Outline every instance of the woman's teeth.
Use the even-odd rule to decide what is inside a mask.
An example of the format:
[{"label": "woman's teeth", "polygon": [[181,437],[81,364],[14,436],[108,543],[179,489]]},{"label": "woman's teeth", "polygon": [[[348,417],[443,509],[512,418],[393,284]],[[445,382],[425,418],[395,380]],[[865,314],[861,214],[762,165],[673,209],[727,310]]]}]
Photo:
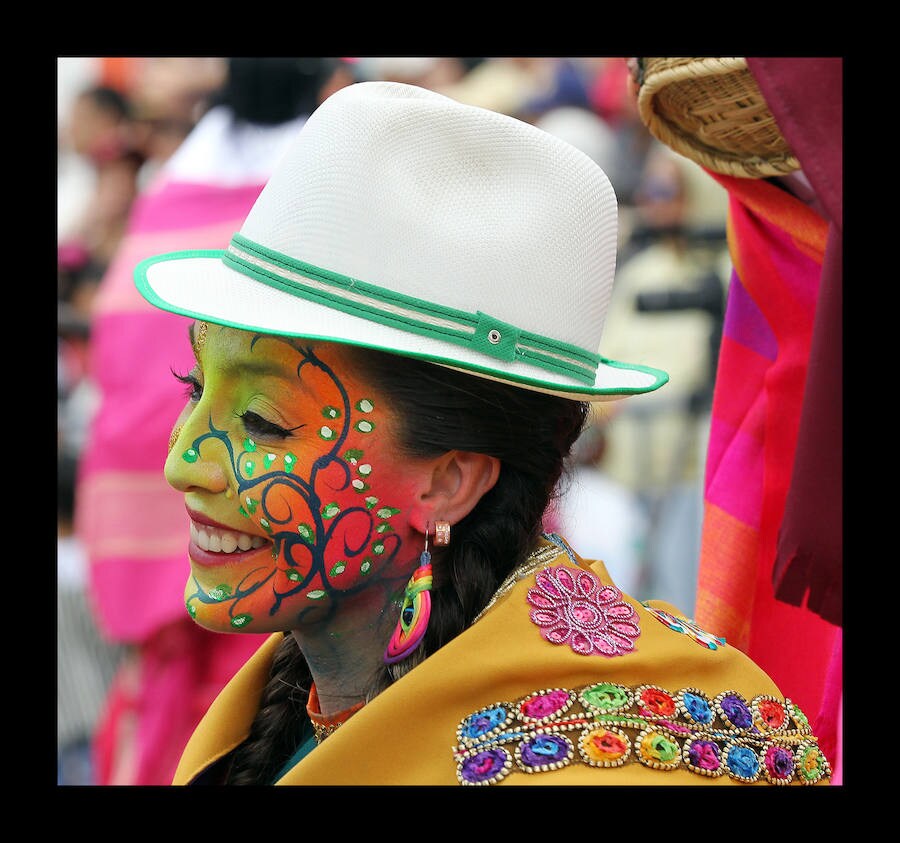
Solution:
[{"label": "woman's teeth", "polygon": [[232,553],[238,550],[244,551],[261,547],[267,542],[261,537],[211,527],[207,525],[201,525],[191,522],[190,529],[192,541],[205,551],[227,553]]}]

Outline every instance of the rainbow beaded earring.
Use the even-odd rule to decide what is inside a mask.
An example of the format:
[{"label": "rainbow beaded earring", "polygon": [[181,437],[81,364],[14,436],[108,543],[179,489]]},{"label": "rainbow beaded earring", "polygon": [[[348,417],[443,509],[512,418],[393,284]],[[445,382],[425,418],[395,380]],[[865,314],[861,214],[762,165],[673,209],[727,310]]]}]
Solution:
[{"label": "rainbow beaded earring", "polygon": [[431,611],[431,598],[430,591],[433,581],[431,559],[431,554],[428,549],[429,528],[435,527],[435,545],[445,545],[449,543],[449,522],[439,522],[433,525],[429,522],[426,526],[424,550],[420,556],[420,564],[413,573],[406,587],[399,621],[385,651],[384,660],[385,664],[393,664],[407,657],[418,647],[424,637]]}]

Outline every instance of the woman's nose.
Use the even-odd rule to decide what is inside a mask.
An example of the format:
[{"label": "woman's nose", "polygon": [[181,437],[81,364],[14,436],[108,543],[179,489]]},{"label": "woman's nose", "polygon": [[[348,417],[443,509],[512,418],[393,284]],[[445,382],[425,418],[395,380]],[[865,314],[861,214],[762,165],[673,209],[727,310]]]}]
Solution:
[{"label": "woman's nose", "polygon": [[169,444],[169,451],[165,464],[164,472],[167,482],[174,488],[182,492],[186,492],[193,489],[219,493],[225,491],[229,486],[227,470],[228,466],[228,452],[223,443],[216,438],[203,438],[201,442],[202,433],[198,434],[196,425],[191,423],[197,413],[186,416],[182,415],[173,429]]}]

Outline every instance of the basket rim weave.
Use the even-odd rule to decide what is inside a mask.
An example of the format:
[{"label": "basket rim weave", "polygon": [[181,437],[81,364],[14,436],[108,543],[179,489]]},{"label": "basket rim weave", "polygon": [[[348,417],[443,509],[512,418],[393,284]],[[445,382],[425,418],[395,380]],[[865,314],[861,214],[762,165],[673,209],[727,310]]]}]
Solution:
[{"label": "basket rim weave", "polygon": [[[741,177],[758,178],[787,175],[801,168],[799,161],[791,152],[764,155],[740,154],[709,146],[692,134],[660,115],[655,106],[656,97],[668,86],[695,80],[701,75],[705,78],[730,75],[750,70],[745,57],[697,57],[683,60],[683,64],[655,67],[649,73],[646,64],[654,59],[642,58],[639,73],[637,103],[641,119],[653,136],[680,154],[717,173]],[[764,102],[758,88],[755,93],[759,100]],[[679,61],[670,58],[665,61]]]}]

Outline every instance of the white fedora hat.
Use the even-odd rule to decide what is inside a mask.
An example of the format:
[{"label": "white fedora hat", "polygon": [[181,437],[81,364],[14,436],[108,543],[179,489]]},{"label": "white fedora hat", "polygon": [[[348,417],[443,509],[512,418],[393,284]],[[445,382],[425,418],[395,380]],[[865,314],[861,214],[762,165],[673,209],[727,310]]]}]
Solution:
[{"label": "white fedora hat", "polygon": [[547,132],[503,114],[463,104],[435,92],[407,84],[373,81],[348,85],[329,97],[310,117],[288,149],[231,243],[222,251],[181,251],[149,258],[135,268],[136,285],[148,302],[168,311],[237,328],[378,348],[528,388],[579,400],[602,401],[655,390],[669,379],[662,370],[603,359],[600,338],[612,289],[617,247],[617,202],[607,176],[586,154]]}]

